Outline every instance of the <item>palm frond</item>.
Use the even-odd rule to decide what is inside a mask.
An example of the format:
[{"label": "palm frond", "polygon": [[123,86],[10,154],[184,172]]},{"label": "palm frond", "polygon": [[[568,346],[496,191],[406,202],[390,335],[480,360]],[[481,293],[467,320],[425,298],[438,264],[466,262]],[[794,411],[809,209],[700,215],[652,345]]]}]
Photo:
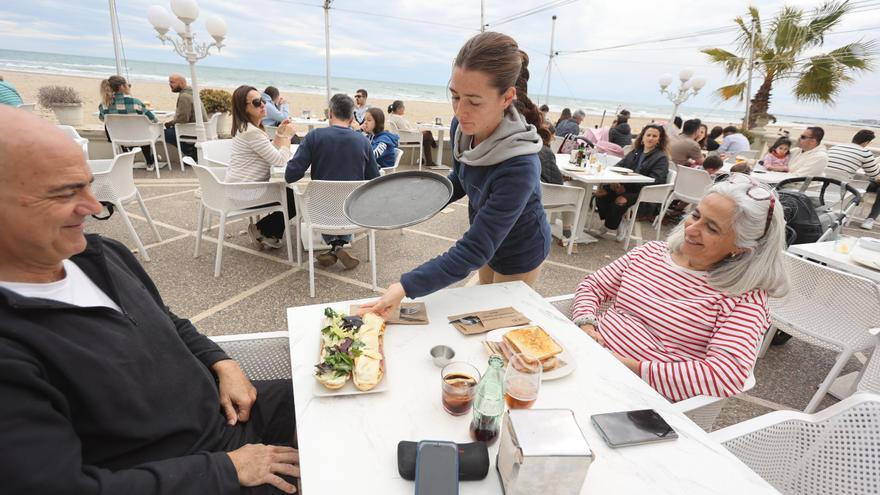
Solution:
[{"label": "palm frond", "polygon": [[807,31],[801,23],[803,16],[803,11],[795,7],[785,6],[773,21],[771,25],[771,36],[773,43],[777,50],[781,52],[796,51],[802,51],[806,39]]},{"label": "palm frond", "polygon": [[852,80],[846,73],[845,68],[830,57],[820,55],[813,57],[806,63],[794,89],[795,96],[798,100],[812,102],[820,102],[824,104],[832,104],[838,95],[843,84]]},{"label": "palm frond", "polygon": [[738,102],[742,102],[745,97],[746,82],[740,82],[718,88],[715,92],[716,96],[723,100],[737,99]]},{"label": "palm frond", "polygon": [[806,30],[806,41],[809,46],[814,46],[821,45],[824,41],[824,37],[828,31],[838,25],[842,18],[850,9],[849,0],[845,0],[840,2],[829,1],[813,10],[813,19],[805,26]]},{"label": "palm frond", "polygon": [[739,77],[742,72],[744,67],[748,64],[746,59],[726,50],[719,48],[702,49],[701,52],[709,56],[710,61],[723,66],[727,74]]},{"label": "palm frond", "polygon": [[837,63],[853,71],[867,71],[872,69],[874,58],[878,53],[878,44],[877,40],[872,40],[865,42],[856,42],[845,45],[830,52],[826,55],[832,59]]}]

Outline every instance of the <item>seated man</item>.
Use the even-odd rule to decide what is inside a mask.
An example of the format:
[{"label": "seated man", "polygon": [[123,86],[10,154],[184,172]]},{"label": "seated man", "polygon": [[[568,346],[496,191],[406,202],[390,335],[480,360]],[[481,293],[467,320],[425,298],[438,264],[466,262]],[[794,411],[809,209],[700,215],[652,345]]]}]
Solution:
[{"label": "seated man", "polygon": [[[192,123],[196,122],[194,98],[193,89],[187,85],[185,77],[179,74],[171,74],[168,80],[171,91],[179,94],[173,120],[164,123],[165,127],[164,136],[166,143],[176,146],[176,131],[173,125],[178,124]],[[182,142],[180,151],[185,155],[197,160],[196,150],[193,143],[186,142]],[[203,122],[207,122],[207,115],[203,105],[201,109]],[[194,139],[196,136],[180,136]]]},{"label": "seated man", "polygon": [[[583,280],[577,288],[572,306],[572,319],[594,340],[612,352],[615,357],[670,401],[679,401],[699,395],[726,397],[740,393],[755,363],[760,342],[769,325],[768,297],[782,297],[788,292],[789,282],[783,258],[785,222],[781,205],[773,192],[744,175],[733,174],[731,178],[715,184],[690,215],[671,232],[666,242],[653,241],[632,250]],[[600,314],[600,306],[608,301],[611,307]]]},{"label": "seated man", "polygon": [[577,135],[581,134],[580,125],[585,117],[585,111],[578,109],[572,115],[571,119],[563,120],[557,124],[555,133],[557,136],[564,137],[570,134]]},{"label": "seated man", "polygon": [[0,301],[0,428],[5,448],[0,451],[0,473],[5,494],[239,494],[295,492],[295,486],[280,476],[299,476],[290,380],[250,383],[241,370],[218,346],[197,331],[189,321],[175,316],[164,303],[155,285],[130,251],[116,241],[83,233],[84,220],[102,209],[89,187],[93,177],[80,148],[54,125],[22,110],[0,107],[0,202]]},{"label": "seated man", "polygon": [[[379,175],[378,165],[374,156],[370,142],[363,134],[352,129],[354,102],[350,97],[344,94],[336,94],[331,98],[329,108],[329,126],[312,130],[308,133],[287,165],[284,177],[289,184],[302,178],[311,166],[311,180],[343,180],[356,181],[373,179]],[[319,264],[324,267],[330,267],[340,261],[346,269],[354,269],[360,261],[341,247],[352,241],[352,235],[322,235],[324,242],[331,246],[331,250],[327,253],[317,256]]]},{"label": "seated man", "polygon": [[689,119],[683,123],[682,129],[680,134],[670,140],[669,152],[670,158],[676,165],[689,167],[700,166],[703,162],[703,157],[701,149],[695,138],[697,133],[700,129],[701,121],[698,119]]},{"label": "seated man", "polygon": [[736,153],[750,150],[750,144],[747,137],[740,132],[735,126],[728,126],[723,129],[723,140],[717,151],[723,155]]},{"label": "seated man", "polygon": [[801,134],[798,141],[798,147],[791,150],[791,157],[789,163],[789,173],[802,177],[813,177],[822,176],[828,163],[828,155],[826,147],[821,142],[824,136],[824,130],[820,127],[808,127]]}]

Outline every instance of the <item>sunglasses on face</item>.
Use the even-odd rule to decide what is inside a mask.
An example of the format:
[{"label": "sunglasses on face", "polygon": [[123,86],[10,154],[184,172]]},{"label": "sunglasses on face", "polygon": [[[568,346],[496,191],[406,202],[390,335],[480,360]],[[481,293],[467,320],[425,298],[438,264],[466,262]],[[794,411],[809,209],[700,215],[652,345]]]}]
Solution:
[{"label": "sunglasses on face", "polygon": [[813,139],[813,137],[812,136],[802,135],[800,136],[800,140],[804,140]]},{"label": "sunglasses on face", "polygon": [[360,99],[364,97],[363,95],[355,95],[356,100],[357,99]]},{"label": "sunglasses on face", "polygon": [[255,108],[259,108],[263,106],[264,103],[263,100],[258,98],[251,101],[251,103]]},{"label": "sunglasses on face", "polygon": [[736,184],[750,184],[751,186],[747,191],[747,195],[751,198],[758,201],[769,200],[769,205],[764,230],[762,234],[756,241],[763,239],[767,234],[772,221],[776,199],[770,190],[755,181],[750,177],[744,174],[734,173],[729,177],[728,182]]}]

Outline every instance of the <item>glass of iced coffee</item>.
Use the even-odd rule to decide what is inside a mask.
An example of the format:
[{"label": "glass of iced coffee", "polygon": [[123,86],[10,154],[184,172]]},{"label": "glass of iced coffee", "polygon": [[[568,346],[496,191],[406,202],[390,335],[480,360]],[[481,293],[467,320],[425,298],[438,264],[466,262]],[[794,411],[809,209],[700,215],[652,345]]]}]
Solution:
[{"label": "glass of iced coffee", "polygon": [[462,362],[454,362],[445,366],[441,371],[442,401],[444,409],[449,413],[456,416],[464,415],[470,412],[477,383],[480,379],[480,372],[470,364]]}]

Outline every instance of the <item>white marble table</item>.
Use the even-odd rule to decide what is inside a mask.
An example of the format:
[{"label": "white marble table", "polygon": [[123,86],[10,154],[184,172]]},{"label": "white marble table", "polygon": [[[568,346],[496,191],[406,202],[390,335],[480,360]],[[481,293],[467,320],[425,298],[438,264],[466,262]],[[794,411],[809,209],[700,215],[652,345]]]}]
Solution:
[{"label": "white marble table", "polygon": [[444,134],[450,131],[450,126],[438,125],[431,123],[418,123],[417,125],[418,129],[423,130],[436,131],[438,136],[437,139],[438,145],[437,164],[440,166],[428,166],[429,169],[442,170],[448,170],[449,168],[443,165],[444,141]]},{"label": "white marble table", "polygon": [[[463,312],[512,306],[554,334],[577,360],[579,366],[570,376],[543,383],[535,408],[571,408],[595,455],[581,494],[661,494],[724,493],[735,494],[776,493],[774,489],[641,380],[523,283],[513,283],[444,290],[421,299],[427,304],[430,326],[388,326],[385,341],[387,391],[378,393],[344,397],[316,397],[312,372],[318,356],[320,328],[324,308],[329,306],[338,311],[347,311],[351,302],[328,303],[287,309],[303,493],[335,493],[412,494],[415,485],[398,476],[396,450],[398,441],[428,439],[470,442],[468,429],[470,416],[452,417],[441,406],[440,371],[429,358],[429,348],[442,342],[456,350],[456,360],[467,361],[484,371],[487,365],[487,356],[481,345],[483,336],[465,337],[447,323],[446,316]],[[656,408],[681,436],[676,441],[613,450],[607,447],[590,423],[591,414],[645,408]],[[495,466],[497,443],[490,450],[491,468],[485,480],[460,483],[460,494],[502,494]]]},{"label": "white marble table", "polygon": [[555,154],[556,164],[562,174],[579,184],[570,184],[586,188],[586,193],[578,224],[573,232],[576,234],[575,243],[588,243],[597,242],[596,238],[583,231],[591,214],[590,205],[590,199],[596,186],[608,183],[653,183],[655,179],[639,174],[621,174],[608,170],[621,160],[613,155],[600,155],[599,159],[604,167],[601,173],[596,173],[596,167],[586,167],[580,172],[568,170],[575,165],[569,163],[570,154]]},{"label": "white marble table", "polygon": [[314,127],[324,127],[329,126],[329,120],[321,120],[313,118],[291,117],[290,119],[291,123],[295,126],[306,126],[310,132]]},{"label": "white marble table", "polygon": [[[786,172],[768,171],[759,166],[754,169],[750,175],[755,181],[770,185],[775,185],[784,180],[791,178],[797,177],[799,176]],[[730,170],[733,164],[730,162],[725,162],[720,171],[726,173],[730,173]]]},{"label": "white marble table", "polygon": [[825,242],[801,244],[794,244],[788,247],[788,251],[793,254],[823,263],[833,268],[863,277],[880,284],[880,272],[859,264],[851,260],[849,254],[844,254],[840,253],[835,250],[835,241],[825,241]]}]

